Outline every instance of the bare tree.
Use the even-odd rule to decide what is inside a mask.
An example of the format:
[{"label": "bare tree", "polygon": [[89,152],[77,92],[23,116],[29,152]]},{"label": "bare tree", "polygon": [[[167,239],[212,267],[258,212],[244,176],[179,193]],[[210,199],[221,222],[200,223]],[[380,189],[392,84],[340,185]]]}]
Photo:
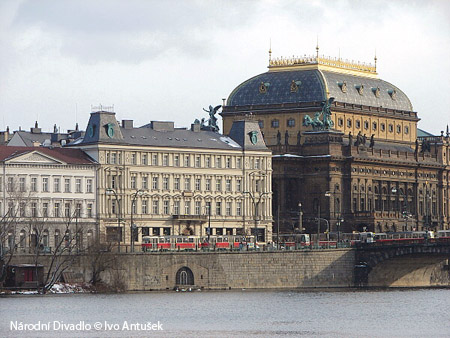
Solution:
[{"label": "bare tree", "polygon": [[9,177],[4,194],[5,197],[4,201],[3,210],[0,210],[2,214],[0,221],[0,286],[2,285],[6,277],[7,266],[9,265],[17,251],[19,245],[26,244],[21,241],[26,241],[26,238],[20,238],[18,243],[16,240],[17,228],[25,218],[25,211],[28,207],[33,196],[32,192],[26,192],[24,187],[20,186],[14,177]]},{"label": "bare tree", "polygon": [[78,215],[76,209],[75,212],[71,211],[69,215],[66,215],[60,225],[62,231],[59,236],[55,236],[54,245],[51,249],[46,246],[47,227],[48,225],[47,219],[35,217],[30,219],[29,224],[29,228],[32,240],[30,241],[32,247],[30,248],[33,252],[34,258],[33,258],[36,269],[36,275],[39,265],[46,265],[47,271],[44,275],[43,285],[40,292],[45,294],[51,289],[56,282],[60,281],[62,275],[77,261],[79,257],[85,250],[80,244],[83,233],[82,228],[78,226]]}]

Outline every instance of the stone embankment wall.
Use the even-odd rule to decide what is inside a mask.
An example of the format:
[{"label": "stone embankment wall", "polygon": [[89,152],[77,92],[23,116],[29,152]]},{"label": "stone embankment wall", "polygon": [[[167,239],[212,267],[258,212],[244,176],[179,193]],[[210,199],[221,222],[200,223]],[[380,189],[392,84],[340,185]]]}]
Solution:
[{"label": "stone embankment wall", "polygon": [[[127,291],[144,290],[162,290],[173,289],[177,283],[176,277],[178,270],[187,267],[193,272],[194,286],[207,289],[278,288],[340,287],[353,287],[353,279],[355,255],[353,250],[347,249],[334,250],[269,252],[229,252],[159,253],[111,254],[113,261],[112,268],[108,268],[102,275],[102,279],[108,283],[124,282]],[[86,282],[90,280],[92,272],[92,256],[81,256],[78,262],[71,267],[70,271],[75,275],[83,275]],[[26,255],[15,259],[16,263],[28,263]],[[46,265],[45,259],[41,259],[41,264]]]},{"label": "stone embankment wall", "polygon": [[289,288],[312,287],[348,287],[353,286],[354,252],[350,250],[324,250],[312,252],[253,252],[243,253],[239,252],[209,253],[173,253],[125,255],[121,260],[123,274],[129,276],[127,283],[129,290],[171,289],[177,284],[176,275],[179,269],[186,267],[192,271],[195,285],[206,289],[251,288]]}]

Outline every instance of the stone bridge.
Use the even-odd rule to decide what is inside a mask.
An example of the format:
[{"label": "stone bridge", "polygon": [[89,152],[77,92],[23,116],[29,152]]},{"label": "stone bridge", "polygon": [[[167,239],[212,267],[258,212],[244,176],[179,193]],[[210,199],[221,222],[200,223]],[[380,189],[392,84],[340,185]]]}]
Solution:
[{"label": "stone bridge", "polygon": [[354,276],[355,286],[362,287],[411,287],[450,286],[449,264],[450,254],[450,242],[428,242],[426,243],[403,244],[391,245],[363,244],[357,247],[355,258],[355,267]]}]

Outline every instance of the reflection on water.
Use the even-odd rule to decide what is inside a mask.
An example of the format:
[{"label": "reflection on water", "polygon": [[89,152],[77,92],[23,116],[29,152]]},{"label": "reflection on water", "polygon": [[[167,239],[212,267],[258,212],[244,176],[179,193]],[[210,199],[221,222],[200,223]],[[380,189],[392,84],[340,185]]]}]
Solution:
[{"label": "reflection on water", "polygon": [[[166,337],[235,337],[310,336],[333,337],[339,336],[352,337],[450,337],[450,290],[444,289],[368,291],[255,291],[192,292],[140,293],[109,295],[84,295],[10,296],[0,298],[0,337],[24,336],[29,337],[70,337],[75,336],[98,337],[142,337],[152,335]],[[48,331],[24,331],[11,330],[11,321],[24,324],[51,323]],[[84,331],[54,330],[53,325],[67,326],[83,323]],[[162,325],[163,331],[137,331],[148,322],[158,323]],[[97,331],[93,327],[97,321],[103,327]],[[91,330],[85,330],[88,325],[92,326]]]}]

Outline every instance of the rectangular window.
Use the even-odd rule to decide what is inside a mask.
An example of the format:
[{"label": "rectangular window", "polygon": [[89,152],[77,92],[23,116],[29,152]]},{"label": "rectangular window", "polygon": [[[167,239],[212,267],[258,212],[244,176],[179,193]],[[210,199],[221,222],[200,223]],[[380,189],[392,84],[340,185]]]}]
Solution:
[{"label": "rectangular window", "polygon": [[42,180],[42,190],[43,192],[47,192],[49,191],[48,178],[46,177],[45,176]]},{"label": "rectangular window", "polygon": [[236,182],[236,190],[237,192],[241,192],[242,190],[242,181],[241,179],[237,179]]},{"label": "rectangular window", "polygon": [[242,216],[242,201],[241,203],[240,201],[236,203],[236,215],[238,216]]},{"label": "rectangular window", "polygon": [[220,217],[221,213],[221,209],[222,205],[221,202],[216,202],[216,215],[219,215]]},{"label": "rectangular window", "polygon": [[32,177],[31,180],[31,191],[33,192],[37,192],[37,179],[36,177]]},{"label": "rectangular window", "polygon": [[8,177],[7,186],[7,190],[8,192],[12,192],[14,189],[14,178],[12,177]]},{"label": "rectangular window", "polygon": [[92,218],[93,214],[92,211],[93,205],[92,203],[88,203],[87,206],[87,217]]},{"label": "rectangular window", "polygon": [[175,177],[174,180],[174,190],[180,190],[180,179],[179,177]]},{"label": "rectangular window", "polygon": [[44,202],[43,205],[43,215],[41,216],[45,217],[48,217],[48,208],[49,204],[46,202]]},{"label": "rectangular window", "polygon": [[19,180],[19,191],[21,192],[25,192],[26,188],[25,190],[25,177],[20,177]]},{"label": "rectangular window", "polygon": [[81,203],[77,203],[76,206],[76,217],[81,217],[82,213],[82,205]]},{"label": "rectangular window", "polygon": [[111,200],[111,212],[112,214],[116,214],[118,213],[117,202],[116,200]]},{"label": "rectangular window", "polygon": [[189,155],[185,155],[184,162],[184,167],[190,167],[190,157]]},{"label": "rectangular window", "polygon": [[231,157],[227,157],[226,160],[226,168],[231,168]]},{"label": "rectangular window", "polygon": [[174,166],[178,167],[180,166],[180,162],[179,155],[174,155]]},{"label": "rectangular window", "polygon": [[112,164],[116,164],[117,154],[115,153],[111,153],[110,159],[111,159],[110,163]]},{"label": "rectangular window", "polygon": [[216,178],[216,191],[220,192],[222,188],[222,179],[218,178]]},{"label": "rectangular window", "polygon": [[[143,201],[142,199],[142,203],[141,208],[142,214],[148,214],[148,200],[144,199]],[[157,207],[156,210],[157,212]]]},{"label": "rectangular window", "polygon": [[211,168],[211,157],[209,156],[207,156],[205,160],[205,164],[206,168]]},{"label": "rectangular window", "polygon": [[260,169],[261,165],[260,164],[260,159],[255,159],[254,166],[255,169]]},{"label": "rectangular window", "polygon": [[60,217],[60,203],[56,202],[55,204],[54,202],[54,217]]},{"label": "rectangular window", "polygon": [[152,164],[153,166],[157,166],[158,164],[158,156],[157,154],[153,154],[152,157]]},{"label": "rectangular window", "polygon": [[198,168],[201,166],[201,160],[200,156],[196,156],[195,159],[195,167]]},{"label": "rectangular window", "polygon": [[25,214],[26,208],[26,206],[24,202],[21,202],[19,205],[19,213],[21,217],[23,217],[27,214]]},{"label": "rectangular window", "polygon": [[216,168],[221,168],[221,156],[216,156],[216,160],[215,165]]},{"label": "rectangular window", "polygon": [[69,218],[71,216],[70,211],[70,203],[65,203],[65,214],[64,214],[66,218]]},{"label": "rectangular window", "polygon": [[65,192],[68,193],[70,192],[70,184],[71,186],[70,178],[66,178],[65,181]]},{"label": "rectangular window", "polygon": [[148,161],[147,158],[147,154],[142,154],[142,160],[141,158],[142,165],[147,165]]},{"label": "rectangular window", "polygon": [[195,201],[195,215],[200,215],[201,213],[201,201]]},{"label": "rectangular window", "polygon": [[231,192],[231,179],[226,179],[226,190],[227,192]]},{"label": "rectangular window", "polygon": [[231,216],[231,202],[226,202],[226,216]]},{"label": "rectangular window", "polygon": [[31,205],[31,215],[32,217],[36,217],[38,216],[37,213],[37,204],[36,202],[32,202]]},{"label": "rectangular window", "polygon": [[131,163],[132,165],[136,165],[136,153],[131,153],[131,158],[130,156]]},{"label": "rectangular window", "polygon": [[179,215],[180,213],[180,201],[174,201],[174,208],[173,212],[175,215]]},{"label": "rectangular window", "polygon": [[187,215],[190,215],[191,213],[191,201],[190,199],[186,199],[184,204],[185,206],[185,213],[183,214]]},{"label": "rectangular window", "polygon": [[131,181],[130,183],[131,189],[137,189],[136,178],[136,176],[131,176]]},{"label": "rectangular window", "polygon": [[163,177],[163,190],[169,190],[169,177]]},{"label": "rectangular window", "polygon": [[163,166],[168,166],[168,156],[169,155],[165,154],[163,156]]},{"label": "rectangular window", "polygon": [[278,128],[279,126],[279,120],[272,120],[271,123],[272,128]]},{"label": "rectangular window", "polygon": [[242,163],[241,158],[237,158],[236,161],[236,165],[238,169],[242,169]]},{"label": "rectangular window", "polygon": [[88,193],[92,193],[93,189],[93,180],[91,179],[87,179],[86,192]]},{"label": "rectangular window", "polygon": [[185,185],[184,190],[186,191],[190,191],[191,189],[191,181],[190,177],[186,177],[185,180]]},{"label": "rectangular window", "polygon": [[82,192],[81,187],[82,185],[81,178],[77,178],[76,181],[76,191],[77,193],[81,193]]},{"label": "rectangular window", "polygon": [[201,189],[201,178],[196,178],[195,181],[195,189],[196,191],[200,191]]},{"label": "rectangular window", "polygon": [[133,201],[135,202],[132,202],[131,206],[132,208],[132,212],[134,215],[137,214],[137,200]]},{"label": "rectangular window", "polygon": [[159,200],[153,200],[152,205],[152,210],[153,214],[159,214]]},{"label": "rectangular window", "polygon": [[170,201],[168,200],[164,200],[163,203],[163,212],[165,215],[169,215],[170,213],[170,203],[169,205]]},{"label": "rectangular window", "polygon": [[111,176],[111,187],[112,189],[116,189],[117,187],[117,176]]},{"label": "rectangular window", "polygon": [[158,178],[157,176],[153,176],[152,179],[152,188],[153,190],[157,190],[158,188]]},{"label": "rectangular window", "polygon": [[148,189],[148,176],[143,176],[142,179],[142,189],[146,189],[144,190]]},{"label": "rectangular window", "polygon": [[206,179],[205,190],[207,191],[211,191],[211,179],[209,178]]},{"label": "rectangular window", "polygon": [[53,186],[54,190],[54,192],[60,192],[60,178],[54,178]]}]

